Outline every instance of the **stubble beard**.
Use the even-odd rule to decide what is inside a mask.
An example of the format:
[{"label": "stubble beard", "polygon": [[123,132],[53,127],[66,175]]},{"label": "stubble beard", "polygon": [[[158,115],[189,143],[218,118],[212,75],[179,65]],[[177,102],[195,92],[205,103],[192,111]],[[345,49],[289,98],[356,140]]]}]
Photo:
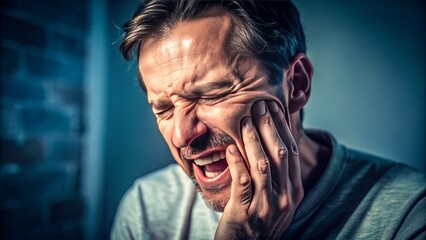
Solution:
[{"label": "stubble beard", "polygon": [[[223,212],[224,209],[229,199],[224,196],[222,196],[217,199],[211,199],[206,197],[203,193],[203,192],[196,179],[192,175],[191,179],[193,182],[195,186],[197,191],[201,196],[204,201],[209,208],[215,211],[219,212]],[[207,191],[211,194],[217,195],[218,196],[223,189],[227,186],[226,184],[222,184],[217,186],[206,189],[205,191]]]}]

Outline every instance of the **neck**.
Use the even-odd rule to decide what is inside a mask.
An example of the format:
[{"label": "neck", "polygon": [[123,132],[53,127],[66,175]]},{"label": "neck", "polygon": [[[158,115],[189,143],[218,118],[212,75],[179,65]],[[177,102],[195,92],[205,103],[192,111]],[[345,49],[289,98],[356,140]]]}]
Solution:
[{"label": "neck", "polygon": [[331,151],[330,147],[322,144],[311,139],[305,132],[301,127],[295,136],[294,136],[299,148],[299,156],[302,180],[305,193],[310,191],[310,190],[318,180],[322,174],[331,156]]}]

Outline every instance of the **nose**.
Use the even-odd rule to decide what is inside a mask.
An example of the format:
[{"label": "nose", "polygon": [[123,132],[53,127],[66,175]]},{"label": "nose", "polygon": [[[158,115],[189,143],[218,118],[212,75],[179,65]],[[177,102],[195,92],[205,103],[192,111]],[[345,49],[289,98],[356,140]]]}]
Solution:
[{"label": "nose", "polygon": [[191,142],[200,136],[204,134],[207,130],[207,126],[202,122],[198,118],[195,110],[187,110],[175,108],[174,115],[174,124],[173,129],[172,142],[176,148],[183,148],[189,146]]}]

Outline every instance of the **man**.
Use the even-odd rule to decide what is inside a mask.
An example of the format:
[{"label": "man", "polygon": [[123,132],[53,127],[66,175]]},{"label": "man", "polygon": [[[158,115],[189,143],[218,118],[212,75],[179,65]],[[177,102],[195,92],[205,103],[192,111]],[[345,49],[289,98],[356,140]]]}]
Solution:
[{"label": "man", "polygon": [[173,165],[137,181],[123,199],[118,211],[112,232],[113,239],[361,239],[424,239],[426,235],[426,181],[424,176],[405,166],[345,148],[328,133],[302,129],[302,109],[309,99],[313,68],[305,53],[305,41],[297,10],[290,1],[195,1],[153,0],[143,2],[131,20],[126,24],[121,50],[126,59],[130,59],[132,51],[136,50],[142,87],[146,90],[148,100],[157,119],[158,126],[179,166]]}]

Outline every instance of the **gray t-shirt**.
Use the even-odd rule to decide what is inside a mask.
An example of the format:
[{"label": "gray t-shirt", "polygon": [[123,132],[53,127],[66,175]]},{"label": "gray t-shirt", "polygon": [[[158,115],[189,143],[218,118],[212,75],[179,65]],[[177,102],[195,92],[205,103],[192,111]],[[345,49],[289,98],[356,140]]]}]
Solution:
[{"label": "gray t-shirt", "polygon": [[[422,174],[405,165],[392,162],[373,156],[349,149],[339,144],[328,133],[310,131],[309,136],[317,141],[326,142],[332,146],[332,156],[323,174],[313,188],[307,193],[296,211],[291,224],[284,234],[283,239],[426,239],[426,177]],[[137,180],[124,197],[119,207],[111,233],[112,239],[213,239],[216,228],[221,215],[208,208],[195,188],[192,182],[178,165],[174,164]]]}]

